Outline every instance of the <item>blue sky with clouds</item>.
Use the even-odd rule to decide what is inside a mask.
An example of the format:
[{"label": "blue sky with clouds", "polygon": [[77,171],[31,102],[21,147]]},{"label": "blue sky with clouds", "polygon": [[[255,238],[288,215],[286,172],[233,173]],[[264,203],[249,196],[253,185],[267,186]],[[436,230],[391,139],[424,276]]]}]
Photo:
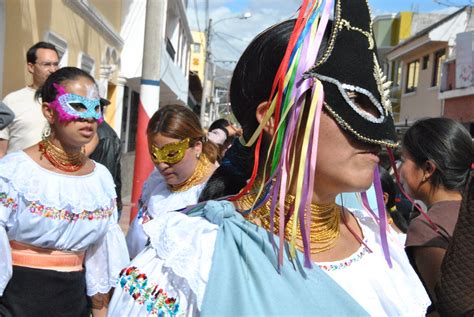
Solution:
[{"label": "blue sky with clouds", "polygon": [[[221,60],[231,60],[236,61],[250,41],[260,32],[269,26],[289,18],[293,17],[302,1],[298,0],[209,0],[209,16],[214,20],[213,35],[211,39],[211,49],[214,59]],[[433,0],[369,0],[374,15],[393,13],[404,11],[432,12],[433,11],[446,10],[446,6],[438,4]],[[188,19],[192,29],[204,31],[205,27],[204,15],[205,0],[188,0]],[[438,0],[446,3],[465,4],[472,0]],[[245,12],[252,12],[252,17],[246,20],[236,18]]]}]

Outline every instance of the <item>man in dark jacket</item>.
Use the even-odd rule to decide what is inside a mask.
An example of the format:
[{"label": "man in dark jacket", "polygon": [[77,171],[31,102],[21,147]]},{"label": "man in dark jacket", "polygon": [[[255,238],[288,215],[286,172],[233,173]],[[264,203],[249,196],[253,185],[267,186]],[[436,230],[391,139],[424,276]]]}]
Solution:
[{"label": "man in dark jacket", "polygon": [[[109,170],[113,177],[116,188],[117,198],[117,206],[119,218],[120,218],[122,210],[121,189],[121,166],[120,162],[121,156],[121,142],[119,137],[110,125],[105,120],[98,126],[97,135],[86,148],[86,153],[90,153],[89,158],[104,165]],[[101,108],[103,108],[111,103],[107,99],[101,99]]]}]

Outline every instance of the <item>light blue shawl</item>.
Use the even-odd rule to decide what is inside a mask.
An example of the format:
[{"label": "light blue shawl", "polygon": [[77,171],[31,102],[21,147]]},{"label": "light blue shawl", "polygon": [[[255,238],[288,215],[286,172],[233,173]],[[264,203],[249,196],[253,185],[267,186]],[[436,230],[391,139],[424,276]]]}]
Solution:
[{"label": "light blue shawl", "polygon": [[[211,222],[219,225],[211,269],[201,310],[202,316],[303,316],[307,315],[316,316],[368,316],[367,312],[344,290],[316,265],[313,269],[303,268],[303,255],[299,252],[296,260],[290,261],[286,255],[283,264],[278,273],[278,251],[273,249],[269,233],[263,229],[245,220],[235,209],[232,203],[225,201],[210,201],[191,212],[189,216],[201,216],[206,218]],[[275,240],[278,246],[278,236]]]}]

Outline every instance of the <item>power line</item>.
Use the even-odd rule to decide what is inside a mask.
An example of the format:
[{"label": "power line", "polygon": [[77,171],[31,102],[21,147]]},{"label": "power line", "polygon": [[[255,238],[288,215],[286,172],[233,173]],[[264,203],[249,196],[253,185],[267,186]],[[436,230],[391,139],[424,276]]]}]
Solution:
[{"label": "power line", "polygon": [[241,41],[245,43],[249,43],[249,41],[243,39],[227,33],[221,32],[214,32],[215,34],[219,34],[235,39]]},{"label": "power line", "polygon": [[242,52],[241,50],[237,48],[227,40],[227,39],[220,35],[216,33],[214,33],[215,35],[223,41],[228,44],[229,47],[233,49],[236,53],[240,55]]},{"label": "power line", "polygon": [[199,20],[198,11],[197,0],[194,0],[194,6],[195,16],[197,23],[198,31],[201,32],[201,30]]},{"label": "power line", "polygon": [[455,3],[454,1],[448,0],[433,0],[433,2],[439,5],[445,6],[448,7],[458,7],[460,8],[466,6],[473,5],[474,3],[474,1],[472,0],[468,0],[467,3]]}]

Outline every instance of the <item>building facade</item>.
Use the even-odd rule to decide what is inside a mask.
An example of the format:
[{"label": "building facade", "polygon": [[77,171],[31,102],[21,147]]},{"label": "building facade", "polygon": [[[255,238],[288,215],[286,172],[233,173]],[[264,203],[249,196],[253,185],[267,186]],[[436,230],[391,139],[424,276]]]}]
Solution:
[{"label": "building facade", "polygon": [[451,57],[445,63],[442,68],[443,78],[439,94],[439,98],[442,103],[443,112],[443,116],[454,119],[462,123],[469,129],[470,133],[474,136],[474,31],[470,31],[457,34],[455,49]]},{"label": "building facade", "polygon": [[[401,12],[397,14],[393,14],[376,16],[373,21],[373,30],[381,66],[384,72],[388,76],[388,80],[392,82],[392,87],[397,87],[399,84],[401,67],[398,63],[389,61],[387,57],[388,52],[393,49],[392,48],[412,35],[412,22],[414,13],[410,12]],[[392,89],[391,93],[393,114],[395,122],[399,120],[400,104],[400,95],[397,89]]]},{"label": "building facade", "polygon": [[[142,65],[145,31],[146,1],[140,0],[122,0],[122,27],[120,33],[125,42],[121,56],[121,70],[119,76],[124,83],[123,103],[121,108],[117,108],[115,118],[120,124],[118,131],[124,145],[124,151],[129,152],[134,151],[137,119],[137,113],[142,73]],[[160,59],[160,100],[156,107],[156,111],[161,105],[174,104],[188,104],[190,60],[191,45],[193,41],[186,14],[187,0],[166,0],[162,19],[164,32],[161,36],[161,53],[155,57]]]},{"label": "building facade", "polygon": [[431,15],[417,24],[423,26],[429,24],[435,18],[435,23],[423,29],[397,45],[386,54],[391,65],[399,65],[394,72],[401,75],[396,79],[392,92],[400,95],[400,110],[398,122],[408,124],[421,118],[428,117],[438,117],[443,115],[443,103],[438,97],[440,85],[443,80],[442,75],[442,66],[444,62],[452,53],[455,43],[456,34],[467,31],[471,26],[472,7],[466,7],[442,18],[436,15]]},{"label": "building facade", "polygon": [[[0,93],[2,97],[31,83],[26,67],[26,51],[34,44],[39,41],[50,42],[56,46],[60,55],[60,66],[76,66],[90,73],[98,82],[102,96],[111,99],[112,103],[111,108],[115,107],[114,88],[117,84],[120,62],[120,52],[124,43],[119,33],[121,20],[121,5],[109,6],[105,0],[89,0],[35,1],[0,0]],[[106,116],[107,121],[112,120],[107,111]]]}]

